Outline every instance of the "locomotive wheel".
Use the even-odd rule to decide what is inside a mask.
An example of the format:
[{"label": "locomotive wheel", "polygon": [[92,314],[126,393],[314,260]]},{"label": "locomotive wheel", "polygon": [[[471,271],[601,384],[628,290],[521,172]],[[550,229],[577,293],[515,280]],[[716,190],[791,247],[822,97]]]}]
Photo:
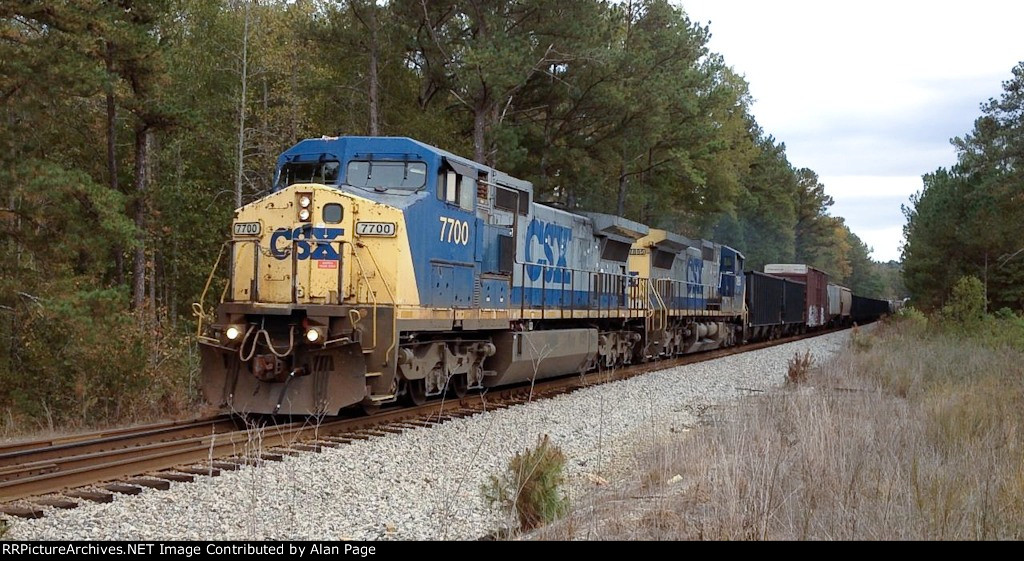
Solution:
[{"label": "locomotive wheel", "polygon": [[417,380],[407,380],[403,382],[402,400],[406,405],[416,406],[423,405],[426,401],[426,393],[425,380],[421,379]]},{"label": "locomotive wheel", "polygon": [[449,394],[452,396],[460,399],[466,396],[468,389],[468,384],[466,374],[458,374],[450,377],[447,384]]}]

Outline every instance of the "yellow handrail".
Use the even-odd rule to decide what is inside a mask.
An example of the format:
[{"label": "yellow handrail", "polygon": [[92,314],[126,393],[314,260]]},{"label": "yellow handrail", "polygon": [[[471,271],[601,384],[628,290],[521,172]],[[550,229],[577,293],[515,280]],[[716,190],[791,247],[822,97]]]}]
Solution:
[{"label": "yellow handrail", "polygon": [[[224,252],[225,247],[232,243],[231,239],[222,244],[214,265],[209,274],[199,301],[192,304],[193,315],[197,317],[197,337],[202,337],[203,320],[208,317],[205,312],[203,305],[207,293]],[[227,289],[227,285],[225,285],[224,293],[222,293],[221,300],[222,302]]]},{"label": "yellow handrail", "polygon": [[[372,324],[373,332],[373,343],[369,350],[376,350],[377,332],[377,303],[374,291],[371,289],[369,281],[365,274],[365,271],[357,254],[354,244],[348,243],[352,249],[352,255],[359,269],[359,274],[365,283],[372,302],[373,312]],[[358,288],[355,292],[358,298]],[[353,327],[355,327],[355,323],[353,323]]]},{"label": "yellow handrail", "polygon": [[377,262],[372,252],[368,252],[375,266],[376,271],[391,299],[393,307],[393,319],[392,342],[386,352],[384,363],[387,366],[390,354],[397,344],[397,309],[398,303],[394,293],[391,289]]},{"label": "yellow handrail", "polygon": [[648,278],[648,286],[653,291],[659,306],[663,313],[660,319],[660,325],[659,329],[664,330],[667,326],[667,313],[668,309],[653,282],[655,280],[661,280],[659,279],[652,279]]}]

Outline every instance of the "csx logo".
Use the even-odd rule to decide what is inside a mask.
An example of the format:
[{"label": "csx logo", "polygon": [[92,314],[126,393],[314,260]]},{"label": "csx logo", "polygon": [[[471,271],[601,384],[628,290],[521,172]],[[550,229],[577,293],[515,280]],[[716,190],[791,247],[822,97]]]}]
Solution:
[{"label": "csx logo", "polygon": [[[290,255],[293,247],[295,250],[295,260],[336,260],[340,258],[337,249],[330,243],[344,233],[344,228],[330,228],[303,226],[293,230],[279,229],[272,234],[270,241],[270,250],[272,255],[279,260],[287,259]],[[291,244],[283,243],[291,241]]]},{"label": "csx logo", "polygon": [[[572,237],[572,229],[553,223],[546,223],[534,218],[527,228],[526,238],[525,259],[527,263],[537,263],[526,265],[526,272],[531,281],[536,281],[540,279],[543,273],[544,281],[558,283],[572,283],[572,272],[561,268],[567,268],[567,256]],[[535,259],[533,247],[535,243],[541,247],[544,255]],[[542,264],[548,267],[542,268]]]}]

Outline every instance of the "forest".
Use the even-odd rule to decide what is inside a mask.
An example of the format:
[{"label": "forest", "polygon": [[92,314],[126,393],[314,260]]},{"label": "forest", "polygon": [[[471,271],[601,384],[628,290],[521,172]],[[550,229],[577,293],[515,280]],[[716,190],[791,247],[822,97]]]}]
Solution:
[{"label": "forest", "polygon": [[[277,155],[299,139],[324,135],[405,135],[475,159],[534,183],[538,199],[573,209],[601,211],[731,245],[746,254],[748,270],[773,262],[811,263],[861,295],[902,297],[899,263],[872,263],[869,249],[837,216],[816,172],[789,163],[784,142],[757,125],[746,80],[708,46],[711,29],[689,20],[684,9],[665,0],[598,1],[518,0],[57,0],[0,3],[0,337],[0,403],[3,427],[91,424],[188,411],[196,404],[196,356],[192,310],[225,239],[233,210],[268,193]],[[964,270],[977,271],[980,254],[952,234],[931,232],[925,208],[945,190],[985,184],[974,205],[956,210],[979,221],[991,220],[1008,173],[987,151],[1006,142],[1000,119],[1020,118],[1020,73],[1014,110],[994,104],[963,143],[961,163],[952,171],[935,171],[911,216],[907,287],[919,287],[946,248],[917,241],[938,234],[965,256]],[[1012,300],[1011,273],[1024,270],[1024,258],[1003,258],[1005,247],[984,256],[989,287]]]}]

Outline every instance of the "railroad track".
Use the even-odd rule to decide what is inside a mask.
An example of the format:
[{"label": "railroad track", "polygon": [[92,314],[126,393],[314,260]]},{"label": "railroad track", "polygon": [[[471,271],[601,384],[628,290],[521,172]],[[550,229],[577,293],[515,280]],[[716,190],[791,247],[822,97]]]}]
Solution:
[{"label": "railroad track", "polygon": [[[111,502],[115,494],[139,494],[144,488],[168,489],[171,482],[187,482],[203,476],[218,476],[221,471],[283,459],[286,455],[315,452],[356,441],[428,427],[450,420],[553,396],[600,383],[625,379],[649,372],[714,359],[796,341],[806,335],[648,362],[615,369],[554,379],[455,398],[433,401],[417,407],[385,409],[371,416],[348,418],[334,417],[275,423],[263,417],[247,421],[228,415],[190,421],[157,424],[0,446],[0,513],[32,518],[44,516],[45,507],[74,508],[80,500]],[[821,335],[835,330],[815,333]]]}]

